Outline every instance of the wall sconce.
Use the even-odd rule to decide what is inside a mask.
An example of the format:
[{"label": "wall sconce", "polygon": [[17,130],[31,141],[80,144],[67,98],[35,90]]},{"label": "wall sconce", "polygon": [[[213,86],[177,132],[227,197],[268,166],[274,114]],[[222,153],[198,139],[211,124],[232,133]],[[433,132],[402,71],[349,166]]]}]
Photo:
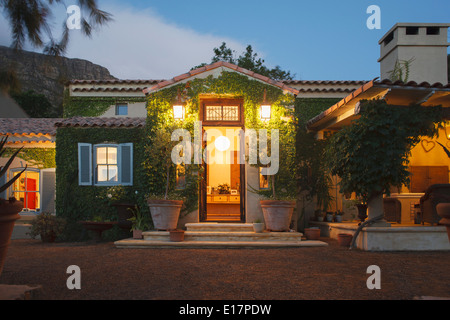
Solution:
[{"label": "wall sconce", "polygon": [[185,110],[184,106],[180,104],[175,104],[177,105],[173,105],[173,116],[175,120],[184,120]]},{"label": "wall sconce", "polygon": [[264,89],[264,99],[262,104],[260,108],[260,114],[261,120],[266,121],[271,119],[271,105],[267,102],[266,97],[266,89]]},{"label": "wall sconce", "polygon": [[185,114],[185,108],[181,100],[180,94],[178,90],[177,101],[173,106],[173,118],[176,120],[184,120]]}]

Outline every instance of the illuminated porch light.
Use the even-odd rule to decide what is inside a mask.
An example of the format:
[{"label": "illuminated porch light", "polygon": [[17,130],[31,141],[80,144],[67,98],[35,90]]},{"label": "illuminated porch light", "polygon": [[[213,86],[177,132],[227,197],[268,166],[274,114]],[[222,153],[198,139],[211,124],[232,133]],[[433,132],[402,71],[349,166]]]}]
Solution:
[{"label": "illuminated porch light", "polygon": [[184,106],[182,105],[176,104],[178,105],[173,105],[173,116],[175,120],[184,120],[185,110]]},{"label": "illuminated porch light", "polygon": [[180,91],[178,90],[177,98],[177,102],[173,105],[173,116],[175,120],[184,120],[185,114],[185,109],[181,99]]},{"label": "illuminated porch light", "polygon": [[264,89],[264,95],[263,102],[260,108],[260,114],[261,120],[265,121],[266,120],[270,120],[271,118],[271,105],[267,102],[266,97],[266,89]]},{"label": "illuminated porch light", "polygon": [[261,120],[270,120],[271,118],[271,105],[261,105],[260,112]]}]

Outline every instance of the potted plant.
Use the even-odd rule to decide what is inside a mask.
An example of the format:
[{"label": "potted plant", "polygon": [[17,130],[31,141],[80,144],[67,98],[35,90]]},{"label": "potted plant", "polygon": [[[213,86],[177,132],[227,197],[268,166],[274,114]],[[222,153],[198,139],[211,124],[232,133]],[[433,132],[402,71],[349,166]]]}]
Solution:
[{"label": "potted plant", "polygon": [[218,185],[217,189],[219,192],[219,194],[230,194],[230,186],[226,183]]},{"label": "potted plant", "polygon": [[131,228],[132,223],[129,219],[133,217],[133,212],[128,209],[134,209],[135,206],[133,201],[126,200],[126,193],[124,187],[119,185],[120,186],[115,186],[111,187],[106,190],[107,197],[111,205],[116,208],[118,216],[118,227],[127,232],[128,233]]},{"label": "potted plant", "polygon": [[324,217],[323,213],[321,209],[316,209],[318,210],[314,210],[316,211],[314,212],[316,220],[320,222],[323,222],[324,218]]},{"label": "potted plant", "polygon": [[133,233],[133,238],[136,239],[142,239],[143,235],[142,234],[143,231],[148,228],[148,224],[144,216],[137,205],[133,207],[135,208],[128,208],[128,210],[132,212],[132,217],[128,219],[131,222],[132,226],[131,230]]},{"label": "potted plant", "polygon": [[158,159],[158,165],[165,169],[165,189],[163,194],[150,195],[147,200],[151,215],[153,224],[156,230],[173,230],[177,228],[180,212],[183,205],[183,200],[180,200],[177,195],[173,193],[169,193],[170,183],[170,173],[174,164],[172,160],[172,152],[178,142],[171,139],[172,132],[177,128],[173,125],[167,125],[157,129],[155,132],[148,150],[154,159]]},{"label": "potted plant", "polygon": [[342,222],[343,218],[343,216],[344,212],[339,210],[335,213],[335,222]]},{"label": "potted plant", "polygon": [[[16,220],[20,219],[19,211],[20,213],[23,208],[23,202],[16,200],[13,196],[7,200],[0,198],[0,276],[2,271],[11,237]],[[0,167],[0,178],[6,174],[9,167],[22,148],[21,148],[14,153],[3,167]],[[4,192],[10,186],[17,180],[26,169],[25,169],[11,179],[11,180],[0,186],[0,193]],[[0,141],[0,157],[4,154],[7,138],[5,138]]]},{"label": "potted plant", "polygon": [[40,236],[42,242],[54,242],[57,238],[63,232],[65,225],[65,220],[52,214],[48,212],[45,212],[38,215],[31,223],[31,229],[28,234],[34,239],[36,236]]},{"label": "potted plant", "polygon": [[95,215],[92,219],[84,221],[79,221],[90,234],[91,235],[94,242],[99,242],[102,240],[102,236],[103,232],[113,228],[113,226],[118,224],[118,222],[116,221],[112,221],[104,217],[102,213],[99,213]]},{"label": "potted plant", "polygon": [[264,229],[264,224],[260,219],[256,219],[253,223],[253,229],[255,233],[262,233]]},{"label": "potted plant", "polygon": [[[264,218],[266,230],[276,232],[286,232],[290,230],[293,213],[296,206],[297,194],[298,187],[297,185],[296,174],[298,165],[295,160],[295,127],[292,121],[285,121],[282,126],[276,126],[277,129],[271,131],[266,147],[259,151],[260,159],[262,154],[266,156],[270,153],[272,158],[270,168],[266,167],[268,164],[258,163],[257,166],[262,167],[261,174],[266,170],[269,183],[269,188],[265,190],[256,190],[252,188],[255,192],[264,198],[260,203]],[[273,160],[278,161],[278,170],[272,172]],[[248,152],[254,152],[253,149]]]},{"label": "potted plant", "polygon": [[334,213],[329,211],[327,212],[326,213],[326,218],[327,222],[333,222]]}]

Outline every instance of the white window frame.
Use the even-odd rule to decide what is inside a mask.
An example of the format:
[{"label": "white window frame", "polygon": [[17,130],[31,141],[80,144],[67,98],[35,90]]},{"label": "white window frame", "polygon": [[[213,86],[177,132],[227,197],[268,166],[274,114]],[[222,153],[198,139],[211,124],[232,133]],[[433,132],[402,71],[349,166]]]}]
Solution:
[{"label": "white window frame", "polygon": [[[119,144],[95,144],[97,145],[93,145],[93,164],[92,169],[93,167],[94,175],[93,179],[94,181],[94,185],[99,186],[111,186],[120,185],[121,183],[121,173],[120,175],[121,169],[121,149]],[[97,149],[99,149],[100,148],[115,148],[117,151],[117,164],[116,162],[117,170],[117,181],[98,181],[98,168],[99,164],[97,162]]]}]

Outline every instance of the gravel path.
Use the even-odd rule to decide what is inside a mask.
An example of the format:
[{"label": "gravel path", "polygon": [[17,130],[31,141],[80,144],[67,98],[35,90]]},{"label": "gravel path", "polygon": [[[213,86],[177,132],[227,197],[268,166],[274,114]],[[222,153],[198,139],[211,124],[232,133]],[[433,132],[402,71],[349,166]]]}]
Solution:
[{"label": "gravel path", "polygon": [[[42,285],[40,298],[44,300],[82,300],[86,299],[119,300],[145,299],[158,300],[327,300],[333,299],[370,300],[380,299],[384,300],[413,299],[419,296],[450,297],[450,252],[367,252],[339,247],[335,240],[325,238],[320,239],[329,243],[329,247],[270,249],[118,249],[110,242],[96,244],[88,243],[66,243],[44,244],[37,240],[13,240],[8,252],[8,256],[0,280],[0,284],[29,285]],[[69,275],[66,271],[69,265],[78,265],[81,270],[81,290],[69,290],[65,284]],[[367,269],[369,265],[378,265],[381,270],[381,289],[368,290],[366,283],[368,278]]]}]

